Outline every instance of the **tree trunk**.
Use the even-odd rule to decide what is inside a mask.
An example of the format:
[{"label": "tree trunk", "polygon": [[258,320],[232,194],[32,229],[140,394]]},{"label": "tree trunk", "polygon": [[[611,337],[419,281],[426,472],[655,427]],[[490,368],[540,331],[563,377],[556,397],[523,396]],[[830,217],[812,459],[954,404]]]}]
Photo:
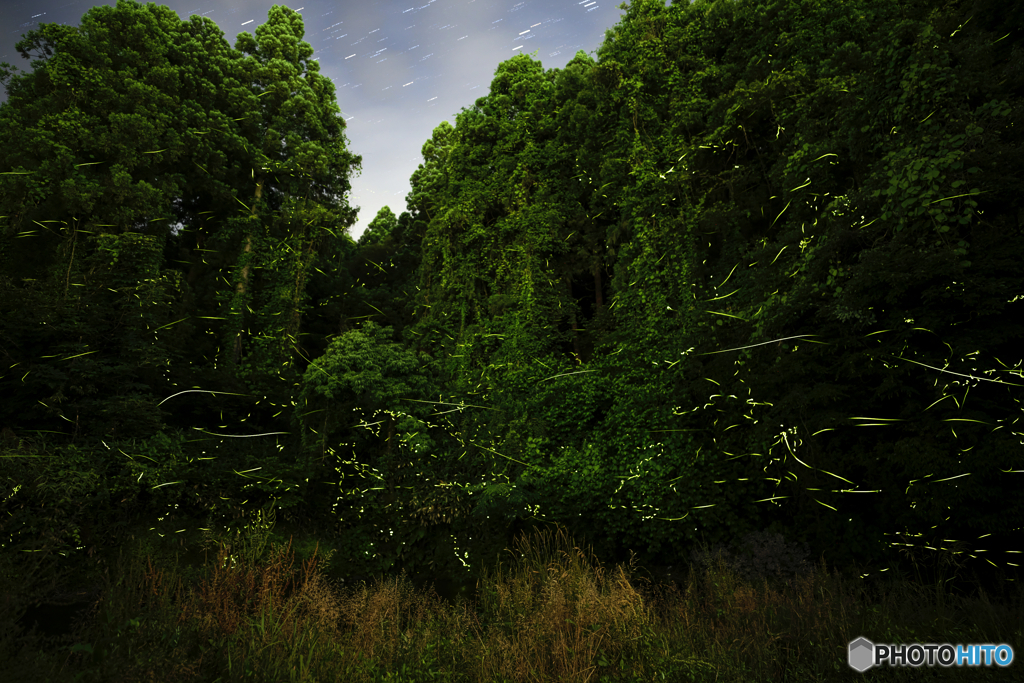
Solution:
[{"label": "tree trunk", "polygon": [[301,304],[307,277],[307,270],[315,256],[316,238],[311,239],[304,254],[302,247],[306,237],[306,223],[302,222],[299,239],[299,248],[297,252],[297,267],[296,278],[292,300],[292,310],[287,334],[293,346],[298,346],[298,342],[302,316]]},{"label": "tree trunk", "polygon": [[576,310],[576,303],[572,295],[572,279],[571,277],[567,279],[569,299],[570,305],[572,306],[570,315],[573,334],[573,346],[576,359],[579,360],[580,356],[580,349]]},{"label": "tree trunk", "polygon": [[574,312],[572,316],[573,343],[575,356],[578,363],[580,358],[580,348],[578,331],[576,317]]},{"label": "tree trunk", "polygon": [[[245,304],[244,300],[247,290],[250,266],[247,259],[243,267],[240,280],[236,287],[236,299],[244,309]],[[233,355],[234,363],[237,365],[240,361],[242,336],[244,332],[244,322],[238,331],[234,342]],[[262,178],[257,182],[254,199],[251,211],[251,216],[255,218],[257,205],[261,198],[263,181]],[[252,253],[252,242],[251,229],[247,232],[245,245],[242,252],[247,256]]]},{"label": "tree trunk", "polygon": [[[196,250],[199,254],[198,259],[193,258],[191,266],[186,281],[189,288],[194,291],[195,284],[200,272],[200,265],[203,261],[203,257],[202,252],[205,248],[205,238],[197,229],[196,244]],[[184,246],[182,249],[183,258],[188,258],[188,250]]]}]

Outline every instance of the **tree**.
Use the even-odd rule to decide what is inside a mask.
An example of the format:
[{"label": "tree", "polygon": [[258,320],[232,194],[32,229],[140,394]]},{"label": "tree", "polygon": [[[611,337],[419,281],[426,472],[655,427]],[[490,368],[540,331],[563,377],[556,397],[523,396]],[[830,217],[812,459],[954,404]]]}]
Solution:
[{"label": "tree", "polygon": [[[409,505],[415,501],[415,495],[399,495],[403,488],[425,496],[440,478],[432,465],[443,433],[427,419],[437,395],[428,365],[430,359],[393,341],[393,329],[365,320],[359,329],[350,330],[333,339],[324,355],[314,361],[304,372],[292,418],[306,450],[322,459],[329,455],[338,462],[332,469],[341,476],[330,496],[333,516],[350,529],[345,533],[355,541],[353,557],[363,557],[367,546],[390,547],[391,553],[378,553],[370,564],[376,572],[389,569],[407,536]],[[424,538],[421,530],[415,540]]]},{"label": "tree", "polygon": [[[197,48],[178,31],[178,17],[165,8],[141,8],[133,3],[120,3],[117,8],[96,7],[85,16],[79,29],[45,23],[16,46],[22,55],[37,47],[52,59],[33,62],[34,72],[11,80],[8,103],[0,111],[0,128],[11,143],[3,149],[0,210],[8,218],[4,238],[4,259],[8,362],[30,370],[13,397],[15,414],[43,399],[56,416],[89,426],[95,434],[139,433],[126,425],[134,420],[152,431],[161,419],[155,401],[125,409],[118,397],[126,390],[143,397],[164,383],[156,370],[174,356],[179,328],[166,331],[160,340],[155,330],[181,318],[173,303],[180,293],[175,273],[162,267],[168,222],[157,219],[143,223],[141,218],[162,216],[170,197],[195,180],[196,163],[215,168],[219,151],[195,135],[195,144],[187,144],[189,119],[174,113],[183,109],[207,123],[224,118],[207,106],[182,106],[179,89],[216,92],[201,73],[175,71],[175,64],[187,61],[180,51]],[[149,387],[139,387],[140,371],[147,376]],[[61,359],[71,356],[83,358],[69,364]],[[118,54],[112,63],[105,55]]]},{"label": "tree", "polygon": [[[499,411],[488,449],[524,463],[506,471],[512,481],[526,482],[548,519],[569,520],[582,514],[614,544],[642,544],[652,556],[689,546],[705,531],[714,544],[768,523],[780,525],[842,564],[892,558],[883,534],[939,528],[976,538],[998,526],[1007,539],[1013,526],[977,514],[1020,452],[990,430],[1010,419],[1005,386],[980,380],[964,354],[976,352],[994,364],[1013,356],[1011,341],[1019,334],[1008,256],[1024,248],[1014,221],[1019,203],[1007,184],[1020,175],[1019,132],[1007,125],[1018,104],[1015,75],[983,66],[1015,49],[1005,37],[1013,18],[969,22],[968,10],[891,3],[699,2],[689,5],[643,0],[633,3],[599,49],[596,63],[578,56],[561,74],[546,74],[522,55],[500,65],[488,96],[460,115],[445,164],[445,192],[423,239],[418,333],[443,365],[448,388],[469,391]],[[565,340],[583,340],[577,328],[590,315],[599,321],[583,365],[564,366]],[[969,463],[987,474],[955,485],[921,485],[925,471],[958,478]],[[974,413],[940,386],[971,376]],[[886,420],[885,437],[848,427],[866,414]],[[835,476],[879,494],[852,499],[832,485]],[[970,420],[980,432],[946,431],[941,424]],[[610,283],[582,287],[577,275],[601,279],[610,270]]]},{"label": "tree", "polygon": [[[265,175],[253,173],[256,182],[250,216],[232,224],[243,230],[241,255],[237,265],[234,294],[229,302],[229,317],[236,321],[230,355],[235,364],[242,360],[242,339],[248,328],[252,356],[245,364],[244,376],[251,382],[292,361],[291,349],[297,344],[308,273],[314,266],[317,245],[324,240],[340,238],[333,228],[350,227],[356,216],[340,198],[329,203],[327,197],[340,197],[349,189],[347,172],[361,160],[347,152],[342,132],[345,125],[334,100],[334,86],[318,74],[319,65],[310,59],[314,50],[301,39],[304,32],[301,16],[286,7],[273,6],[266,23],[257,28],[255,38],[243,31],[238,37],[235,47],[250,56],[240,61],[244,82],[252,82],[263,91],[249,98],[248,107],[260,107],[261,117],[250,119],[249,130],[260,140],[259,155],[269,161],[269,170],[290,174],[285,182],[276,177],[287,197],[302,197],[301,202],[285,198],[276,217],[260,210]],[[246,311],[251,310],[250,271],[258,242],[265,269],[264,281],[276,289],[264,295],[261,307],[255,314],[259,323],[254,331],[246,322]],[[271,269],[269,264],[289,264]]]},{"label": "tree", "polygon": [[[317,267],[320,256],[341,262],[355,245],[346,233],[356,214],[344,201],[349,175],[360,159],[348,153],[332,89],[310,63],[298,79],[296,61],[310,57],[298,15],[277,7],[256,40],[241,36],[250,58],[231,50],[214,23],[198,16],[183,24],[169,9],[121,0],[116,7],[93,7],[77,29],[45,24],[17,45],[24,56],[37,47],[51,58],[33,63],[34,72],[16,77],[3,65],[10,101],[0,109],[0,135],[17,144],[0,149],[0,228],[0,360],[0,420],[4,427],[51,441],[56,448],[84,444],[98,491],[80,498],[98,506],[86,514],[119,514],[113,489],[124,485],[123,497],[181,511],[235,509],[264,495],[291,506],[301,488],[313,473],[291,448],[279,454],[275,444],[250,440],[214,462],[181,453],[176,429],[205,430],[212,445],[188,438],[185,449],[226,446],[216,434],[260,433],[284,411],[267,404],[291,404],[292,390],[303,368],[294,357],[317,355],[315,345],[303,350],[299,341],[311,318],[319,344],[325,334],[321,310],[305,316],[308,291],[319,305],[337,298],[346,274]],[[228,277],[249,245],[248,262],[237,266],[246,306],[242,319],[256,338],[242,349],[240,364],[225,363],[216,341],[224,336],[238,282]],[[156,493],[116,448],[119,439],[153,443],[154,461],[173,463],[174,483]],[[258,461],[265,480],[244,478],[248,457]],[[42,508],[53,504],[40,487],[37,501]],[[280,76],[291,88],[283,94],[275,82]],[[254,215],[261,226],[245,239]],[[26,487],[38,477],[22,469]]]},{"label": "tree", "polygon": [[385,241],[397,225],[397,219],[391,210],[388,206],[384,206],[379,211],[377,215],[360,237],[358,243],[361,246],[374,243],[381,243]]},{"label": "tree", "polygon": [[447,185],[446,161],[453,141],[454,128],[448,121],[442,121],[433,131],[430,139],[425,142],[421,149],[423,163],[419,165],[410,178],[411,192],[405,199],[410,213],[429,222],[442,206],[440,202]]},{"label": "tree", "polygon": [[[333,85],[318,75],[309,45],[302,42],[302,18],[284,7],[271,10],[269,23],[257,30],[258,40],[244,33],[238,39],[248,58],[230,50],[215,24],[198,16],[183,24],[172,11],[122,0],[116,8],[96,7],[84,16],[80,30],[46,24],[18,45],[23,55],[36,46],[56,56],[45,62],[34,62],[35,73],[13,79],[4,113],[4,131],[20,144],[6,152],[2,212],[9,217],[7,236],[34,220],[63,221],[63,248],[29,249],[28,240],[7,240],[10,273],[39,277],[39,256],[23,259],[24,253],[66,253],[65,261],[48,264],[70,285],[75,259],[86,255],[75,244],[84,230],[116,235],[143,229],[175,256],[189,260],[178,321],[176,350],[165,355],[189,358],[175,379],[191,385],[189,374],[216,366],[216,353],[197,357],[191,350],[204,350],[209,331],[228,335],[229,360],[245,361],[234,374],[261,395],[273,384],[279,395],[287,389],[266,379],[286,373],[300,334],[307,279],[316,269],[316,252],[336,253],[356,215],[344,202],[349,173],[361,160],[345,151],[344,123],[333,100]],[[250,308],[254,311],[252,356],[242,359],[239,334]],[[232,295],[223,289],[217,272],[239,257]],[[256,198],[238,218],[239,194]],[[186,225],[173,235],[171,207]],[[227,331],[217,318],[234,319],[239,327]],[[276,175],[256,177],[255,168],[276,171]],[[269,204],[259,202],[265,187]],[[258,273],[259,288],[249,282]]]},{"label": "tree", "polygon": [[392,340],[393,330],[366,320],[358,330],[351,330],[333,339],[324,355],[312,363],[304,375],[295,412],[295,418],[302,432],[304,446],[317,448],[321,455],[336,444],[337,435],[350,438],[360,413],[366,422],[384,413],[383,428],[373,431],[382,435],[383,449],[388,452],[396,450],[396,431],[402,417],[425,413],[423,408],[411,403],[429,397],[430,382],[422,367],[428,360]]},{"label": "tree", "polygon": [[[345,489],[345,539],[373,571],[440,562],[453,571],[461,566],[444,542],[492,557],[504,524],[563,523],[611,562],[636,549],[642,563],[675,564],[703,537],[714,546],[763,527],[805,542],[835,566],[892,562],[892,536],[966,540],[979,551],[1018,548],[1024,508],[1013,484],[1021,453],[1016,420],[1021,328],[1021,147],[1017,17],[988,2],[938,8],[923,2],[790,0],[676,3],[637,0],[592,58],[579,53],[563,70],[548,71],[524,54],[498,65],[489,94],[432,132],[400,217],[387,212],[360,246],[344,233],[354,214],[339,198],[358,157],[346,156],[325,85],[312,71],[297,14],[275,7],[269,25],[239,39],[248,57],[229,51],[205,19],[178,26],[164,10],[124,3],[96,10],[83,32],[47,25],[28,40],[51,58],[10,83],[11,104],[0,109],[0,131],[15,144],[1,150],[0,213],[5,216],[0,321],[2,426],[55,431],[57,425],[142,437],[176,422],[207,427],[240,421],[261,402],[268,423],[283,404],[306,443],[282,454],[256,449],[262,471],[289,482],[319,481],[328,470],[383,483],[368,490]],[[224,393],[157,405],[157,397],[202,384]],[[331,518],[341,481],[318,497],[293,486]],[[213,507],[236,483],[224,463]],[[196,468],[174,479],[209,482],[212,470]],[[312,455],[337,457],[315,470]]]}]

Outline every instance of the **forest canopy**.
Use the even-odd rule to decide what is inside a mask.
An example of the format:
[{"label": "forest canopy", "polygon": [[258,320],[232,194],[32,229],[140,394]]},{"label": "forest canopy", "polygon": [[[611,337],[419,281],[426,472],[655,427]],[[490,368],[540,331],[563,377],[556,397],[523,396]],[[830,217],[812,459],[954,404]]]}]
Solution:
[{"label": "forest canopy", "polygon": [[[319,75],[298,14],[276,5],[254,36],[242,32],[232,50],[208,18],[182,22],[167,8],[123,1],[90,10],[79,29],[45,24],[17,45],[47,53],[26,76],[3,72],[10,99],[0,110],[0,327],[0,424],[11,452],[55,454],[54,460],[2,460],[9,496],[5,543],[33,547],[46,524],[55,550],[91,517],[228,514],[272,504],[347,540],[353,572],[422,568],[457,574],[502,550],[513,528],[558,522],[613,560],[632,550],[648,561],[677,562],[701,537],[715,544],[755,529],[777,530],[836,564],[883,562],[900,547],[946,548],[1002,566],[1024,526],[1019,419],[1024,241],[1022,110],[1024,9],[993,0],[716,0],[632,2],[593,57],[581,52],[560,70],[521,54],[498,65],[488,94],[433,131],[400,216],[385,206],[357,245],[346,233],[356,215],[343,198],[361,158],[349,152],[331,83]],[[55,509],[39,476],[76,483]]]}]

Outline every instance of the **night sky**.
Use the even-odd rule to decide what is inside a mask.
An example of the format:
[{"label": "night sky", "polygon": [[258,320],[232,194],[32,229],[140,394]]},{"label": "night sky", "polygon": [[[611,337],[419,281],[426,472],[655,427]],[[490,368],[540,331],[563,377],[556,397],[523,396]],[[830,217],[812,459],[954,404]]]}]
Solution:
[{"label": "night sky", "polygon": [[[442,119],[454,124],[459,109],[471,107],[477,98],[487,95],[497,64],[519,53],[534,54],[545,69],[562,68],[580,49],[594,56],[606,33],[625,13],[617,7],[623,0],[301,0],[293,8],[302,14],[306,33],[302,38],[314,48],[314,60],[320,61],[320,73],[335,83],[337,103],[346,121],[350,152],[363,156],[362,174],[352,178],[351,205],[361,207],[351,234],[356,239],[385,204],[398,216],[404,211],[410,176],[422,161],[420,150]],[[117,4],[84,0],[0,0],[0,62],[7,62],[22,72],[31,70],[30,61],[21,58],[14,47],[23,34],[46,22],[78,26],[82,16],[93,6]],[[238,33],[245,31],[253,35],[277,0],[173,0],[165,3],[184,20],[196,13],[216,21],[232,48]],[[6,92],[0,86],[0,101],[6,102]]]}]

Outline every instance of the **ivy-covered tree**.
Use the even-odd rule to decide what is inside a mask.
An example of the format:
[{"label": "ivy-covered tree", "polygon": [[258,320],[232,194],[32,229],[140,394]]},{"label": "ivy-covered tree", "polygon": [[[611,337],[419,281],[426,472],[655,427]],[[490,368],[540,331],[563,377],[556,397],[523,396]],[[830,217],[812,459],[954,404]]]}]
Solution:
[{"label": "ivy-covered tree", "polygon": [[[1012,340],[1020,336],[1014,289],[1021,280],[1010,265],[1022,247],[1016,199],[1005,179],[1019,179],[1018,133],[1009,123],[1019,105],[1019,75],[998,64],[1016,49],[1010,20],[981,4],[935,8],[924,3],[702,2],[674,4],[643,0],[631,4],[592,60],[578,56],[561,72],[544,73],[524,55],[500,65],[489,95],[459,116],[447,160],[444,209],[433,214],[423,242],[419,328],[447,369],[450,390],[474,391],[500,412],[485,419],[496,440],[482,444],[551,520],[585,519],[612,551],[637,546],[667,563],[702,534],[712,542],[727,541],[754,527],[776,524],[841,564],[891,558],[894,534],[944,533],[982,549],[987,533],[1008,540],[1024,511],[1017,505],[1000,520],[982,514],[991,495],[1007,496],[1020,450],[1000,435],[1013,409],[1006,380],[980,376],[974,358],[1016,373]],[[967,382],[973,399],[951,393],[951,382]],[[588,190],[578,194],[562,180],[568,176]],[[578,348],[586,325],[592,352]],[[587,288],[577,278],[589,271],[597,275]]]}]

